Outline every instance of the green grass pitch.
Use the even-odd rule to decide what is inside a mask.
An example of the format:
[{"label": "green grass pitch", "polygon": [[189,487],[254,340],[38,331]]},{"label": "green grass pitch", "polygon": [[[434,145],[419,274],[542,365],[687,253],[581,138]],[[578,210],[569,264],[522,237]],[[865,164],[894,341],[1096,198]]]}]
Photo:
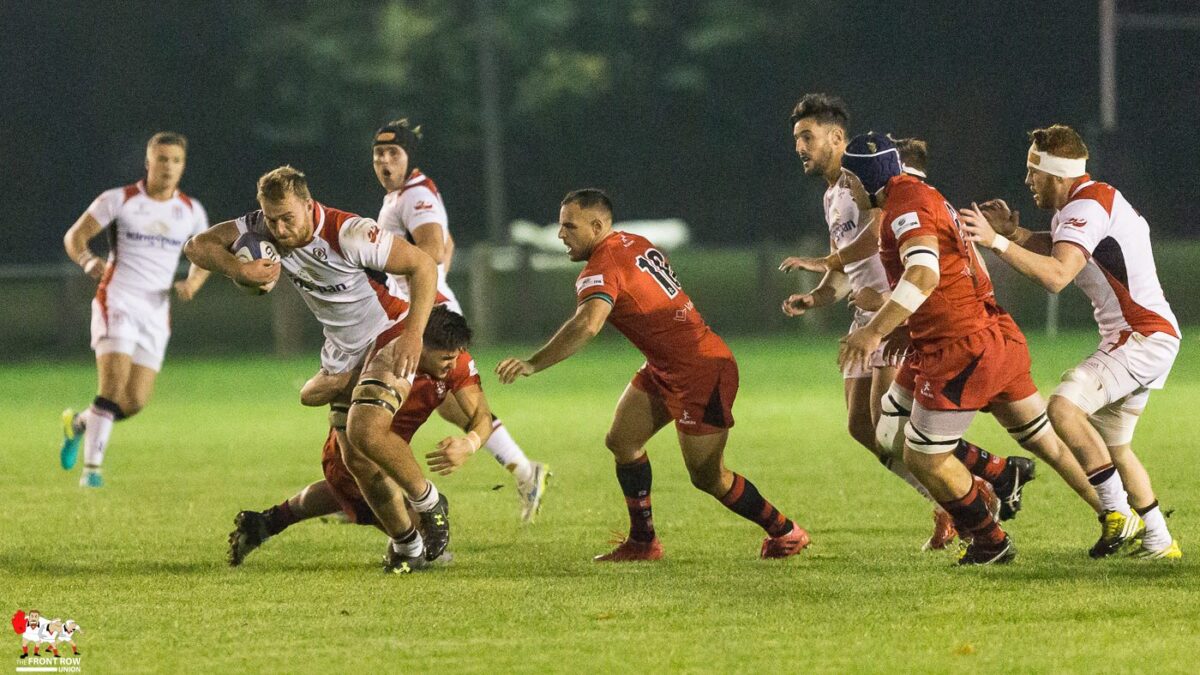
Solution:
[{"label": "green grass pitch", "polygon": [[[949,553],[920,552],[931,525],[930,508],[848,439],[832,338],[731,340],[743,372],[727,463],[753,480],[770,500],[812,532],[813,546],[786,562],[756,559],[762,533],[691,487],[669,431],[652,441],[655,517],[667,556],[657,564],[597,565],[590,556],[606,551],[610,532],[627,527],[624,507],[603,439],[615,401],[641,359],[626,343],[607,339],[545,373],[502,388],[489,372],[500,357],[528,349],[477,351],[490,401],[530,456],[550,462],[555,475],[539,523],[521,527],[509,476],[482,452],[462,472],[436,482],[451,500],[455,562],[447,568],[410,577],[384,576],[379,568],[385,538],[372,528],[305,522],[270,541],[237,570],[225,566],[225,538],[239,508],[267,508],[319,477],[325,412],[298,406],[297,388],[315,367],[315,359],[280,361],[264,358],[193,360],[168,358],[156,395],[143,415],[117,426],[109,449],[104,490],[85,492],[57,464],[57,415],[64,405],[82,406],[94,393],[94,373],[87,362],[0,366],[0,496],[0,610],[31,609],[80,621],[83,671],[252,672],[394,671],[503,672],[511,671],[934,672],[1193,671],[1200,648],[1200,528],[1196,457],[1200,435],[1200,364],[1193,344],[1186,344],[1166,390],[1155,394],[1135,440],[1186,554],[1181,564],[1090,560],[1085,553],[1099,529],[1086,507],[1047,469],[1028,490],[1025,509],[1009,527],[1021,553],[1014,566],[957,570]],[[1046,393],[1063,370],[1094,348],[1093,334],[1034,340],[1035,375]],[[971,435],[981,445],[1010,455],[1016,447],[990,418],[980,417]],[[436,418],[415,439],[421,454],[451,430]],[[3,648],[16,667],[20,640],[10,632]]]}]

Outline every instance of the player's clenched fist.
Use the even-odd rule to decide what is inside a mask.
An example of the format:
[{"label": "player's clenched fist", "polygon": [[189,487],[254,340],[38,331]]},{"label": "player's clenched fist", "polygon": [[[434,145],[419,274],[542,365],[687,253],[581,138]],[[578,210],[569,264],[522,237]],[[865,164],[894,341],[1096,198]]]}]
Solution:
[{"label": "player's clenched fist", "polygon": [[280,267],[279,263],[262,258],[248,262],[241,263],[237,269],[235,281],[246,286],[261,286],[276,281],[280,273]]},{"label": "player's clenched fist", "polygon": [[793,294],[786,299],[782,306],[782,310],[785,315],[795,317],[803,315],[809,309],[815,307],[815,301],[812,294]]},{"label": "player's clenched fist", "polygon": [[515,381],[519,377],[531,375],[536,371],[530,362],[510,357],[500,362],[496,368],[496,372],[502,384],[509,384]]}]

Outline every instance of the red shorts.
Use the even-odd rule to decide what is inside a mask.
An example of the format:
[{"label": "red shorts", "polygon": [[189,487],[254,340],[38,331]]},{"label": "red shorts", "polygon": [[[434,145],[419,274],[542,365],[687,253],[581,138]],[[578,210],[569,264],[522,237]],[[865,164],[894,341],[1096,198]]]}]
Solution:
[{"label": "red shorts", "polygon": [[707,435],[730,429],[734,424],[732,408],[739,387],[739,375],[736,361],[731,357],[707,360],[700,366],[672,373],[666,373],[646,363],[634,376],[631,383],[634,387],[663,402],[672,417],[679,432],[691,435]]},{"label": "red shorts", "polygon": [[375,522],[374,514],[362,495],[355,480],[343,461],[335,430],[331,428],[323,448],[322,457],[323,474],[339,505],[353,523],[372,526]]},{"label": "red shorts", "polygon": [[[912,368],[914,399],[927,410],[980,410],[992,403],[1019,401],[1038,392],[1030,374],[1031,361],[1027,346],[1023,340],[1016,340],[1006,335],[1006,327],[995,325],[948,344],[934,351],[916,351],[909,354],[901,371]],[[902,382],[898,373],[897,382]]]}]

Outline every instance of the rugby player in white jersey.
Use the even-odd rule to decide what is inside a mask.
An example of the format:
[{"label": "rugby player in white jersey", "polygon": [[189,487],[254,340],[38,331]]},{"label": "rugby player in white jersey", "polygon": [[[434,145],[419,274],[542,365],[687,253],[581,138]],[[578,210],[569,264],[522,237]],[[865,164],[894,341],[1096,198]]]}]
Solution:
[{"label": "rugby player in white jersey", "polygon": [[[839,98],[820,93],[804,95],[795,106],[791,117],[795,147],[807,175],[822,177],[828,185],[823,199],[825,220],[829,229],[830,257],[835,261],[856,242],[878,240],[878,209],[859,212],[840,164],[847,140],[849,117],[845,103]],[[843,372],[849,431],[852,438],[872,452],[889,469],[933,504],[935,528],[926,548],[942,549],[954,535],[953,521],[905,465],[899,452],[894,455],[876,442],[876,429],[880,416],[880,402],[895,378],[895,366],[884,360],[882,345],[867,368],[852,366]],[[855,312],[850,330],[866,325],[889,294],[887,278],[875,242],[869,253],[841,266],[826,267],[822,259],[786,258],[779,268],[786,272],[796,269],[815,269],[819,260],[823,276],[819,284],[807,293],[793,294],[783,304],[783,312],[789,316],[800,316],[809,310],[830,305],[850,295]]]},{"label": "rugby player in white jersey", "polygon": [[[207,216],[200,203],[177,189],[186,165],[187,139],[175,132],[158,132],[148,142],[145,161],[146,177],[131,185],[110,189],[99,195],[64,235],[64,246],[69,257],[99,283],[92,305],[91,346],[97,357],[98,392],[90,407],[76,414],[70,408],[62,413],[64,438],[59,459],[64,470],[74,468],[82,440],[85,464],[79,485],[94,488],[102,486],[101,467],[114,423],[134,416],[146,406],[162,364],[170,334],[169,307],[172,287],[180,300],[189,301],[205,283],[209,272],[192,265],[185,281],[174,281],[184,241],[209,227]],[[107,260],[99,258],[91,251],[88,243],[102,232],[108,235],[109,249]]]},{"label": "rugby player in white jersey", "polygon": [[1049,232],[1032,232],[1019,226],[1018,217],[999,199],[961,211],[963,232],[969,239],[993,250],[1002,260],[1055,294],[1074,281],[1092,302],[1101,338],[1099,349],[1067,373],[1049,401],[1048,413],[1053,426],[1078,459],[1100,498],[1102,534],[1089,553],[1098,559],[1128,549],[1136,556],[1153,559],[1181,559],[1179,543],[1171,537],[1146,471],[1131,446],[1134,429],[1153,389],[1162,389],[1179,350],[1181,332],[1158,280],[1147,222],[1113,186],[1092,179],[1085,170],[1088,151],[1080,135],[1063,124],[1032,131],[1025,180],[1039,208],[1054,211]]},{"label": "rugby player in white jersey", "polygon": [[[312,199],[304,174],[288,165],[266,173],[258,181],[259,210],[217,225],[190,241],[185,252],[197,266],[220,272],[244,285],[263,286],[277,279],[281,268],[324,329],[326,341],[321,353],[322,378],[357,376],[347,413],[345,407],[331,409],[331,426],[345,429],[344,461],[383,530],[391,537],[384,569],[405,572],[424,567],[443,552],[449,540],[448,501],[424,476],[409,446],[390,429],[392,417],[408,394],[421,355],[422,337],[436,294],[436,264],[420,249],[380,228],[375,221],[324,206]],[[248,232],[276,243],[281,258],[277,264],[264,259],[241,263],[229,250],[239,236]],[[407,302],[387,292],[386,273],[409,275],[412,294]],[[421,531],[410,521],[404,498],[420,516]],[[307,386],[301,402],[317,403]]]},{"label": "rugby player in white jersey", "polygon": [[[375,133],[373,144],[373,167],[380,185],[387,191],[377,222],[392,233],[413,243],[437,261],[439,302],[455,313],[462,315],[461,307],[445,278],[452,263],[454,244],[448,226],[448,216],[441,196],[434,182],[417,168],[415,154],[421,138],[420,126],[412,126],[406,118],[388,122]],[[493,421],[493,431],[484,448],[506,469],[513,474],[520,499],[522,521],[532,522],[540,509],[549,469],[545,463],[530,461],[497,416]],[[466,428],[470,423],[469,417],[461,410],[454,398],[450,396],[438,410],[442,417],[459,428]],[[408,281],[402,276],[389,274],[389,287],[400,297],[408,296]]]}]

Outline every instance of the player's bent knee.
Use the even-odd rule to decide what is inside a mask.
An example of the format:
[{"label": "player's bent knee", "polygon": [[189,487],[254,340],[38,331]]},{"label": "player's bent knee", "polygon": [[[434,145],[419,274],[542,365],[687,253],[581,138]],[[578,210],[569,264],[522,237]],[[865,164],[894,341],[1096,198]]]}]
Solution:
[{"label": "player's bent knee", "polygon": [[1086,417],[1088,413],[1075,401],[1065,395],[1061,395],[1057,391],[1050,398],[1047,407],[1047,415],[1052,424],[1057,427]]},{"label": "player's bent knee", "polygon": [[1047,434],[1052,433],[1052,427],[1047,411],[1043,410],[1032,419],[1016,426],[1007,428],[1008,434],[1019,444],[1027,448],[1036,444]]}]

